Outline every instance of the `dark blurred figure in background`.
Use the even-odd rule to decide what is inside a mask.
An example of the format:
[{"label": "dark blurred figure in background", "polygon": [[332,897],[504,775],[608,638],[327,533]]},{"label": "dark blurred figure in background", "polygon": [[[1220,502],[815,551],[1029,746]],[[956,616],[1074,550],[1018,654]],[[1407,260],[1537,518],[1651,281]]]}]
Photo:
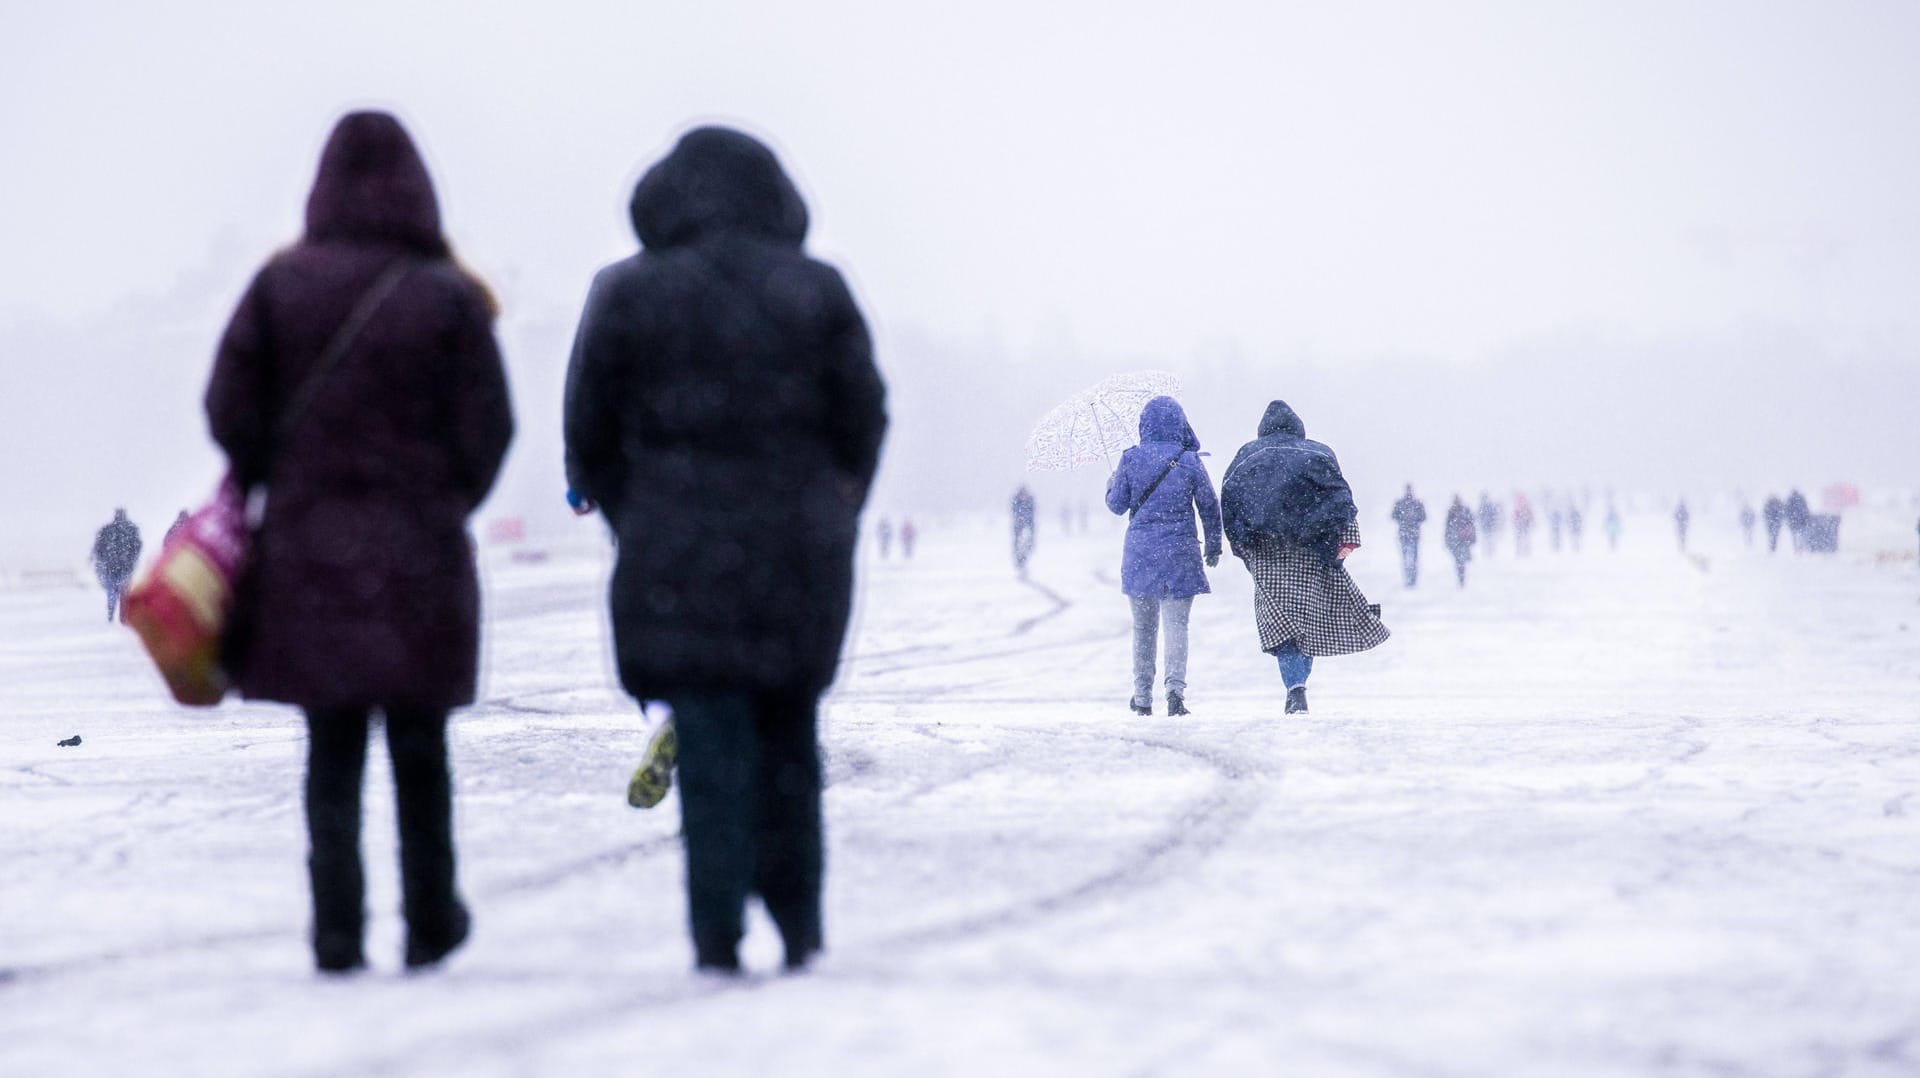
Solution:
[{"label": "dark blurred figure in background", "polygon": [[1481,552],[1489,556],[1493,551],[1493,542],[1500,529],[1501,523],[1501,512],[1499,506],[1491,498],[1487,492],[1483,491],[1480,497],[1477,513]]},{"label": "dark blurred figure in background", "polygon": [[113,518],[97,532],[91,551],[91,562],[97,578],[106,593],[108,622],[113,622],[119,615],[121,597],[137,566],[142,547],[139,529],[129,518],[124,508],[116,508]]},{"label": "dark blurred figure in background", "polygon": [[1456,494],[1445,519],[1444,532],[1444,542],[1455,562],[1458,585],[1464,587],[1467,564],[1471,557],[1472,548],[1477,538],[1473,517],[1460,495]]},{"label": "dark blurred figure in background", "polygon": [[1796,489],[1791,491],[1785,505],[1785,524],[1790,533],[1794,552],[1799,553],[1805,549],[1808,523],[1811,517],[1810,508],[1806,498],[1801,492]]},{"label": "dark blurred figure in background", "polygon": [[1556,553],[1560,552],[1562,548],[1565,519],[1564,511],[1557,501],[1549,498],[1548,505],[1548,514],[1550,534],[1550,546],[1552,551]]},{"label": "dark blurred figure in background", "polygon": [[1530,552],[1530,537],[1535,518],[1534,510],[1525,493],[1516,491],[1514,500],[1513,521],[1517,556],[1527,556]]},{"label": "dark blurred figure in background", "polygon": [[1015,567],[1020,576],[1025,577],[1027,563],[1033,553],[1036,537],[1036,501],[1030,489],[1023,484],[1017,489],[1010,502],[1012,525],[1012,550]]},{"label": "dark blurred figure in background", "polygon": [[879,554],[883,560],[889,557],[894,533],[892,525],[888,518],[882,517],[876,527],[876,535]]},{"label": "dark blurred figure in background", "polygon": [[689,132],[640,179],[629,206],[642,251],[599,271],[577,329],[565,391],[566,465],[570,484],[601,510],[621,538],[609,595],[621,684],[639,701],[663,699],[672,709],[676,731],[690,925],[697,967],[720,974],[738,973],[746,900],[757,893],[783,936],[787,968],[802,969],[822,947],[822,772],[817,737],[817,699],[834,678],[851,609],[858,528],[886,429],[885,390],[874,364],[866,324],[840,274],[803,250],[810,217],[797,190],[769,148],[736,130],[705,126]]},{"label": "dark blurred figure in background", "polygon": [[327,972],[363,966],[364,885],[360,849],[362,783],[372,711],[383,712],[395,783],[409,968],[434,964],[465,940],[471,922],[456,887],[446,729],[449,710],[474,701],[478,666],[479,590],[467,520],[492,487],[513,430],[507,384],[493,332],[494,303],[486,288],[452,261],[431,181],[411,138],[390,114],[358,111],[341,119],[327,142],[307,206],[305,236],[265,264],[239,303],[219,348],[205,402],[210,428],[241,487],[267,495],[227,640],[227,664],[244,696],[301,706],[311,734],[306,791],[316,963]]},{"label": "dark blurred figure in background", "polygon": [[1739,516],[1739,522],[1742,530],[1745,546],[1751,548],[1754,544],[1754,532],[1757,516],[1751,504],[1743,501]]},{"label": "dark blurred figure in background", "polygon": [[1409,482],[1402,497],[1395,502],[1390,515],[1397,528],[1402,565],[1404,586],[1410,588],[1417,585],[1420,530],[1428,516],[1424,505],[1414,494],[1412,486]]},{"label": "dark blurred figure in background", "polygon": [[1763,520],[1767,537],[1767,548],[1770,554],[1776,552],[1779,536],[1786,517],[1786,504],[1776,495],[1769,495],[1763,505]]},{"label": "dark blurred figure in background", "polygon": [[1578,503],[1568,505],[1567,518],[1568,537],[1571,550],[1576,554],[1580,551],[1583,534],[1584,518]]},{"label": "dark blurred figure in background", "polygon": [[1610,551],[1617,551],[1619,541],[1623,527],[1622,519],[1616,505],[1610,499],[1608,503],[1604,523]]},{"label": "dark blurred figure in background", "polygon": [[1684,553],[1687,549],[1688,533],[1691,515],[1686,502],[1682,498],[1674,511],[1673,518],[1676,526],[1679,549]]},{"label": "dark blurred figure in background", "polygon": [[917,530],[911,518],[905,518],[900,526],[899,535],[902,556],[904,560],[912,560],[917,535]]}]

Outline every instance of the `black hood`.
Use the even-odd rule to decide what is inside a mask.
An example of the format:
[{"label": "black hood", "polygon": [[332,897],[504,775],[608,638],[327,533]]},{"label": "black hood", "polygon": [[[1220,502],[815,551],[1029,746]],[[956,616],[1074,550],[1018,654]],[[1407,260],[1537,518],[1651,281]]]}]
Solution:
[{"label": "black hood", "polygon": [[685,134],[667,156],[651,167],[637,184],[630,205],[631,220],[642,244],[650,250],[688,244],[715,234],[737,233],[799,246],[804,240],[809,222],[805,203],[771,151],[764,144],[738,131],[717,127],[701,127]]},{"label": "black hood", "polygon": [[1281,400],[1274,400],[1268,407],[1258,427],[1258,437],[1264,438],[1277,434],[1288,434],[1298,437],[1305,437],[1304,424],[1287,403]]}]

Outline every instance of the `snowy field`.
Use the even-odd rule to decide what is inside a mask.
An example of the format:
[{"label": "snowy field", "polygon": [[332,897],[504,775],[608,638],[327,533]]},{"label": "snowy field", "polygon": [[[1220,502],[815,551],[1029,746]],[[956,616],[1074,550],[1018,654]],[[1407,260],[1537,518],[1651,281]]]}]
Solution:
[{"label": "snowy field", "polygon": [[371,754],[367,827],[374,970],[348,981],[311,972],[299,793],[304,733],[290,710],[239,704],[197,713],[171,707],[128,632],[104,624],[97,590],[0,591],[0,1075],[1267,1075],[1920,1074],[1920,594],[1911,511],[1852,516],[1838,558],[1766,557],[1696,516],[1700,563],[1679,557],[1661,517],[1631,516],[1623,551],[1609,555],[1590,524],[1586,552],[1512,560],[1506,542],[1456,590],[1433,541],[1422,587],[1401,590],[1389,529],[1374,521],[1353,568],[1396,634],[1377,652],[1318,665],[1309,716],[1282,717],[1279,675],[1254,641],[1246,574],[1229,557],[1194,611],[1189,719],[1130,716],[1126,603],[1117,593],[1118,524],[1062,539],[1045,511],[1031,587],[1013,578],[1000,525],[927,526],[914,563],[867,561],[850,658],[822,719],[829,764],[828,954],[808,976],[781,976],[772,925],[755,911],[742,984],[694,976],[685,930],[676,802],[636,813],[622,799],[642,733],[609,672],[597,553],[530,565],[490,561],[487,684],[454,728],[462,882],[477,919],[474,940],[438,973],[404,976],[385,751]]}]

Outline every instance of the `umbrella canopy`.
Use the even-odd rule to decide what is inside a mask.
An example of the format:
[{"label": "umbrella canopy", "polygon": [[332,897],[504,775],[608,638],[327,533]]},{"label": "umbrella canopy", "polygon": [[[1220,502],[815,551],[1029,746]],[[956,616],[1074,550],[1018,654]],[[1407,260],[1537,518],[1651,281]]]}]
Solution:
[{"label": "umbrella canopy", "polygon": [[1056,406],[1041,419],[1026,442],[1028,469],[1034,471],[1063,471],[1094,464],[1111,464],[1111,458],[1136,443],[1139,416],[1145,404],[1156,396],[1177,396],[1181,387],[1177,378],[1167,371],[1149,370],[1112,375]]}]

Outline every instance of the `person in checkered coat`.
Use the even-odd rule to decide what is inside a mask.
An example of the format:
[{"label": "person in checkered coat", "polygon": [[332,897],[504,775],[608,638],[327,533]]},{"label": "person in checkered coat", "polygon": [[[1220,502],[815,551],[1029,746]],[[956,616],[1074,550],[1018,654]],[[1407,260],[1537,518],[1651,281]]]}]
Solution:
[{"label": "person in checkered coat", "polygon": [[1331,448],[1306,438],[1304,423],[1283,400],[1270,403],[1258,428],[1258,438],[1241,448],[1223,476],[1221,499],[1225,534],[1233,553],[1244,562],[1255,581],[1254,612],[1262,650],[1276,657],[1287,690],[1286,713],[1307,712],[1305,685],[1315,657],[1356,653],[1376,647],[1390,637],[1376,606],[1370,605],[1341,563],[1361,543],[1354,500]]}]

